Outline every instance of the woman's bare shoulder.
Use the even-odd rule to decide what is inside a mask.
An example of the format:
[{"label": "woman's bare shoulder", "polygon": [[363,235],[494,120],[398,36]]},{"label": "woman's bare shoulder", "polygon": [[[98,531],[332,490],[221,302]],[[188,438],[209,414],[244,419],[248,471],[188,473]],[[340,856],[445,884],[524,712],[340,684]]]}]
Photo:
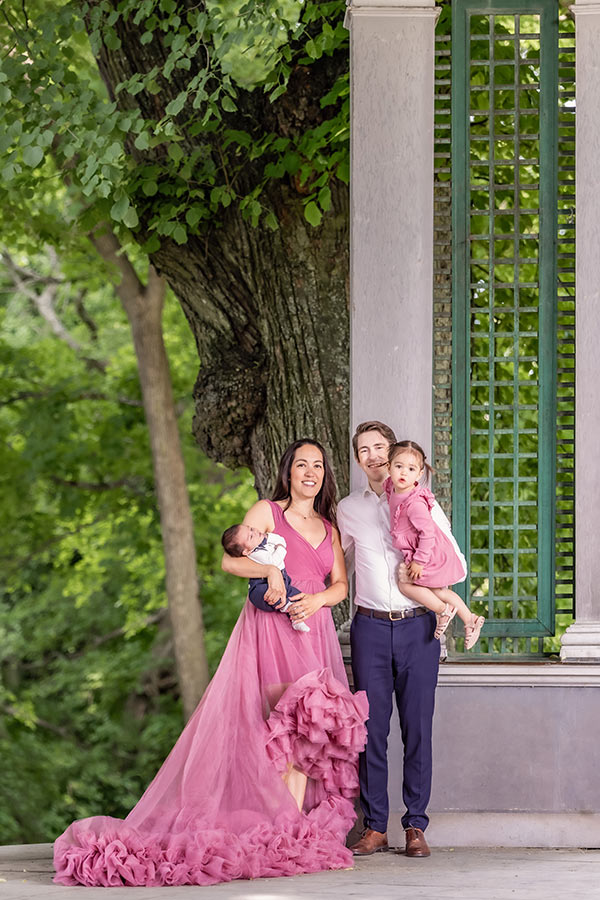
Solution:
[{"label": "woman's bare shoulder", "polygon": [[269,500],[259,500],[248,510],[243,520],[243,524],[250,525],[262,531],[274,531],[274,519],[272,509]]}]

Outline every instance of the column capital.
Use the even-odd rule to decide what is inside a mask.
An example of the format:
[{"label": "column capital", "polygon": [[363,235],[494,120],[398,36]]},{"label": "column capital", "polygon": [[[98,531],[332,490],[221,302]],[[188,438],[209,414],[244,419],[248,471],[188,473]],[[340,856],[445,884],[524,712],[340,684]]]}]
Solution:
[{"label": "column capital", "polygon": [[586,15],[590,16],[591,15],[600,16],[600,4],[595,0],[577,0],[577,2],[571,5],[570,8],[571,13],[575,16]]},{"label": "column capital", "polygon": [[371,14],[386,13],[397,9],[418,7],[427,8],[435,8],[435,0],[345,0],[349,11],[356,12],[362,9],[366,15],[367,9]]},{"label": "column capital", "polygon": [[352,18],[361,17],[369,18],[384,17],[401,17],[405,16],[416,17],[438,17],[441,11],[441,7],[436,7],[435,0],[346,0],[347,6],[343,26],[349,29]]}]

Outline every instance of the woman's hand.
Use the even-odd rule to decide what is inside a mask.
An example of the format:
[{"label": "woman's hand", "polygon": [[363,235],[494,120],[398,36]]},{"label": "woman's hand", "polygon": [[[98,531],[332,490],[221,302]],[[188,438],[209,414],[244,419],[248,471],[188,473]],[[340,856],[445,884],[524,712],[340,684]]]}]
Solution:
[{"label": "woman's hand", "polygon": [[408,574],[413,581],[417,581],[421,576],[424,566],[412,561],[408,567]]},{"label": "woman's hand", "polygon": [[327,599],[324,595],[324,591],[320,593],[310,594],[302,593],[294,596],[292,604],[288,610],[289,614],[294,621],[304,621],[309,618],[325,605]]},{"label": "woman's hand", "polygon": [[284,580],[280,570],[277,566],[269,565],[267,568],[266,578],[267,576],[268,587],[264,595],[264,599],[268,604],[277,608],[285,603],[286,597],[286,592]]}]

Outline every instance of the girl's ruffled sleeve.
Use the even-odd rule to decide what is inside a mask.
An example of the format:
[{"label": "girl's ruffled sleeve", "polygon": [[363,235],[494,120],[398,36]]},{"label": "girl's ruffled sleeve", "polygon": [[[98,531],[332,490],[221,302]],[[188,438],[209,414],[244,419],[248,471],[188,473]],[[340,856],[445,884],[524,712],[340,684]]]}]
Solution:
[{"label": "girl's ruffled sleeve", "polygon": [[419,537],[418,546],[414,553],[412,558],[414,562],[424,566],[430,561],[435,542],[435,526],[431,516],[429,500],[426,496],[420,495],[410,504],[407,510],[407,514],[411,524],[418,533]]}]

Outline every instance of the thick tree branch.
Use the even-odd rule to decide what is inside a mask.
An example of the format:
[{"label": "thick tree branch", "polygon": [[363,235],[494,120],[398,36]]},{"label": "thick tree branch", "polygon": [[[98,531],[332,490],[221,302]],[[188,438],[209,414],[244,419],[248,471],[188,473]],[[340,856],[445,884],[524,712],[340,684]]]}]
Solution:
[{"label": "thick tree branch", "polygon": [[93,342],[96,342],[98,338],[98,327],[95,321],[89,314],[84,304],[84,297],[85,293],[82,289],[74,300],[75,308],[81,320],[87,328],[90,334],[90,337]]},{"label": "thick tree branch", "polygon": [[94,492],[103,492],[117,489],[125,487],[132,492],[140,496],[145,496],[147,492],[140,490],[139,483],[140,479],[137,479],[137,484],[135,477],[124,477],[115,481],[107,482],[90,482],[71,479],[64,479],[52,474],[51,481],[58,485],[76,488],[82,490]]},{"label": "thick tree branch", "polygon": [[[104,401],[137,408],[143,408],[143,404],[141,400],[119,396],[115,397],[97,392],[88,391],[72,396],[67,396],[61,395],[61,402],[68,403],[79,402],[85,400],[93,400]],[[46,399],[57,393],[51,388],[38,391],[22,391],[5,398],[0,403],[0,407],[9,405],[31,399],[35,400]],[[180,401],[180,405],[185,401]]]},{"label": "thick tree branch", "polygon": [[128,256],[123,250],[117,236],[106,223],[101,223],[90,233],[89,238],[102,259],[117,270],[120,275],[120,280],[115,286],[115,291],[127,311],[134,301],[143,296],[145,289],[134,268]]},{"label": "thick tree branch", "polygon": [[[58,263],[56,251],[52,248],[48,248],[48,255],[51,266],[51,274],[47,276],[33,272],[29,269],[22,269],[14,260],[6,249],[2,251],[2,259],[8,272],[12,279],[15,291],[21,293],[31,301],[40,315],[49,326],[55,336],[68,345],[75,354],[83,360],[87,367],[104,372],[107,367],[107,362],[87,356],[84,347],[73,337],[56,312],[55,305],[56,297],[61,280],[57,275]],[[33,286],[41,285],[42,289],[38,292]]]}]

